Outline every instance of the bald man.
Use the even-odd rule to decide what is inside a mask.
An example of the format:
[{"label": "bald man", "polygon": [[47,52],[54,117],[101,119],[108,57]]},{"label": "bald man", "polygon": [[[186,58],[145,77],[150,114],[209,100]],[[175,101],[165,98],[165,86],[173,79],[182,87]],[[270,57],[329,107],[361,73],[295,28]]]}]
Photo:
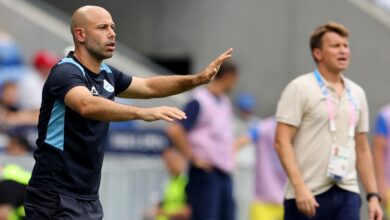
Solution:
[{"label": "bald man", "polygon": [[44,86],[38,127],[39,135],[37,142],[38,149],[33,153],[36,161],[31,180],[27,188],[27,195],[25,200],[26,218],[30,220],[63,219],[97,220],[103,218],[102,208],[98,196],[104,150],[109,122],[113,121],[140,120],[149,121],[164,120],[169,121],[185,119],[185,114],[177,108],[164,106],[152,108],[143,108],[119,104],[113,101],[115,96],[123,98],[151,98],[164,97],[184,92],[200,85],[209,83],[214,77],[220,66],[223,62],[231,57],[232,49],[227,50],[198,74],[185,76],[162,76],[147,78],[139,78],[126,75],[111,66],[104,64],[103,60],[112,57],[115,49],[115,25],[109,12],[103,8],[95,6],[84,6],[74,12],[71,23],[71,31],[74,41],[75,51],[70,52],[68,56],[60,61],[52,70]]}]

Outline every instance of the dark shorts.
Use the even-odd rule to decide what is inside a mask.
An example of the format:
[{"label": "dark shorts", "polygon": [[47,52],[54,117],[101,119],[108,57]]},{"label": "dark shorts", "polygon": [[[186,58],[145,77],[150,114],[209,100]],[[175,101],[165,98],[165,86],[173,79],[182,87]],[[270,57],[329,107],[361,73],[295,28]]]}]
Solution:
[{"label": "dark shorts", "polygon": [[70,196],[55,192],[39,189],[32,187],[28,186],[26,190],[26,195],[24,204],[25,208],[26,216],[26,220],[95,220],[99,220],[103,219],[103,212],[102,207],[99,200],[82,200],[74,198]]},{"label": "dark shorts", "polygon": [[233,197],[233,186],[232,179],[230,175],[216,169],[210,172],[207,172],[191,166],[189,173],[189,181],[186,190],[188,202],[192,209],[192,216],[191,220],[235,220],[235,203]]},{"label": "dark shorts", "polygon": [[316,210],[316,216],[312,218],[309,218],[300,213],[297,207],[295,199],[285,200],[284,204],[285,214],[284,219],[287,220],[352,220],[360,220],[360,215],[361,199],[359,194],[353,192],[347,191],[336,186],[333,186],[332,188],[325,192],[315,197],[320,206]]}]

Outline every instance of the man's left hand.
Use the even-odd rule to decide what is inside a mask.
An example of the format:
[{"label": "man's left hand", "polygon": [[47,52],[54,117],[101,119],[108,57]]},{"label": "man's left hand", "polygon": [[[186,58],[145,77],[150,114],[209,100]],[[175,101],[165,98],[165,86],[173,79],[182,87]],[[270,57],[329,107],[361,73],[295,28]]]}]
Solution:
[{"label": "man's left hand", "polygon": [[382,220],[383,218],[383,212],[378,198],[372,197],[368,202],[369,216],[369,220]]}]

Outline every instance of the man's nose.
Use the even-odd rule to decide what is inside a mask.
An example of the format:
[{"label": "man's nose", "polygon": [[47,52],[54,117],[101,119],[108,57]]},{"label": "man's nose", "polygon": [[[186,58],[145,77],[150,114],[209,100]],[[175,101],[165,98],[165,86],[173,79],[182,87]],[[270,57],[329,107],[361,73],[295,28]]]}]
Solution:
[{"label": "man's nose", "polygon": [[111,38],[115,38],[116,37],[116,33],[115,33],[114,29],[110,28],[109,31],[109,37]]},{"label": "man's nose", "polygon": [[343,46],[343,47],[340,48],[339,52],[343,54],[347,54],[349,52],[349,48]]}]

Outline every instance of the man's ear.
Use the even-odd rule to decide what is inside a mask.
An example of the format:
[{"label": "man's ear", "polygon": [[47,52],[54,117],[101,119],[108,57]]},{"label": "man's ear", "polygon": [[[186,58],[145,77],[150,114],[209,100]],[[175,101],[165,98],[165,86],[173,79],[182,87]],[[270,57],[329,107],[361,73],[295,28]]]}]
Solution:
[{"label": "man's ear", "polygon": [[322,60],[322,50],[319,48],[314,48],[312,52],[313,56],[316,61],[317,62]]},{"label": "man's ear", "polygon": [[74,31],[75,38],[76,38],[78,42],[82,43],[85,42],[86,36],[85,31],[81,28],[75,28]]}]

